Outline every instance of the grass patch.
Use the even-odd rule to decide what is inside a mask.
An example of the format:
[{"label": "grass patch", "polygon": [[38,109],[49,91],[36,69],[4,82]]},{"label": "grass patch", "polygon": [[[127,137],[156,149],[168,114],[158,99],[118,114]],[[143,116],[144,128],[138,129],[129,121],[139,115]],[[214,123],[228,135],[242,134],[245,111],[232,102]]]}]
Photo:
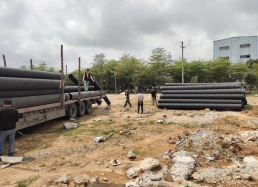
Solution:
[{"label": "grass patch", "polygon": [[224,124],[231,125],[231,126],[235,126],[239,127],[240,125],[238,122],[231,120],[227,118],[224,119]]},{"label": "grass patch", "polygon": [[27,179],[23,180],[17,182],[17,187],[26,187],[30,185],[32,183],[38,179],[39,179],[39,176],[34,176],[36,177],[31,177]]},{"label": "grass patch", "polygon": [[146,154],[146,152],[138,149],[134,149],[131,151],[135,154],[137,155],[135,156],[145,156]]},{"label": "grass patch", "polygon": [[245,105],[244,108],[244,110],[252,110],[254,107],[250,105]]},{"label": "grass patch", "polygon": [[46,149],[50,147],[52,147],[52,142],[48,143],[44,145],[40,148],[41,150],[41,148]]}]

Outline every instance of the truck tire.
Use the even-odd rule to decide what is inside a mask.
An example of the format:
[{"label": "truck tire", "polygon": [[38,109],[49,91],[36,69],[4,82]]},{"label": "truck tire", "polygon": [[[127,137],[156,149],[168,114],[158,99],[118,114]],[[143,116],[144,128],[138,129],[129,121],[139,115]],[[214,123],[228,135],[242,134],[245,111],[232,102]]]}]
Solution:
[{"label": "truck tire", "polygon": [[86,109],[85,113],[88,114],[90,114],[92,111],[92,103],[89,99],[89,101],[86,101]]},{"label": "truck tire", "polygon": [[68,108],[68,110],[66,112],[66,119],[74,118],[74,120],[77,116],[77,108],[76,104],[71,104]]},{"label": "truck tire", "polygon": [[86,111],[86,109],[85,102],[81,102],[81,104],[78,104],[77,107],[77,116],[80,117],[84,116]]}]

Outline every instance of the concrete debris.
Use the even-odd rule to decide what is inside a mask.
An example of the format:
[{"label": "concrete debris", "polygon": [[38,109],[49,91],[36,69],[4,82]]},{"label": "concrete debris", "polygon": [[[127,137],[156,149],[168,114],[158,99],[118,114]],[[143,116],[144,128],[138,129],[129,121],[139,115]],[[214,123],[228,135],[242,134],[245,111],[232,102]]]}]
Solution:
[{"label": "concrete debris", "polygon": [[64,129],[68,129],[77,128],[78,126],[78,124],[76,123],[64,123],[63,126]]},{"label": "concrete debris", "polygon": [[247,138],[251,136],[255,136],[254,135],[258,136],[258,131],[242,131],[238,133],[240,134],[239,135],[243,137],[243,138]]},{"label": "concrete debris", "polygon": [[255,135],[252,136],[247,138],[246,141],[249,141],[254,142],[258,140],[258,137]]},{"label": "concrete debris", "polygon": [[157,120],[156,122],[160,124],[164,124],[164,120]]},{"label": "concrete debris", "polygon": [[167,151],[162,154],[163,159],[164,158],[170,158],[170,155],[171,157],[173,153],[172,150],[169,150]]},{"label": "concrete debris", "polygon": [[147,158],[139,162],[132,167],[127,170],[127,176],[132,179],[132,178],[136,178],[140,172],[149,171],[150,169],[150,171],[160,166],[160,164],[158,160],[153,158]]},{"label": "concrete debris", "polygon": [[90,179],[89,179],[91,184],[98,183],[99,183],[98,177],[96,176],[91,176]]},{"label": "concrete debris", "polygon": [[97,122],[102,120],[98,118],[94,118],[96,119],[92,119]]},{"label": "concrete debris", "polygon": [[180,181],[190,179],[192,174],[195,170],[195,165],[196,163],[194,159],[190,156],[183,156],[188,154],[185,151],[181,153],[179,152],[176,154],[172,154],[174,155],[172,156],[176,155],[175,156],[173,159],[174,163],[175,162],[170,171],[170,172],[172,175],[174,180]]},{"label": "concrete debris", "polygon": [[77,185],[85,186],[89,185],[89,181],[87,181],[87,179],[83,176],[75,176],[74,179],[74,184]]},{"label": "concrete debris", "polygon": [[248,125],[253,129],[258,129],[258,118],[253,118],[252,120],[251,118],[248,122]]},{"label": "concrete debris", "polygon": [[60,183],[68,184],[72,179],[72,178],[70,174],[64,174],[55,182]]},{"label": "concrete debris", "polygon": [[146,173],[145,171],[139,179],[139,183],[138,181],[139,186],[144,187],[163,186],[161,187],[170,187],[163,178],[163,174],[159,172],[157,173],[150,171],[146,171]]},{"label": "concrete debris", "polygon": [[174,182],[174,180],[171,174],[171,173],[168,172],[170,171],[164,171],[163,173],[163,177],[165,181],[172,182]]},{"label": "concrete debris", "polygon": [[132,152],[134,151],[130,150],[127,155],[128,158],[131,159],[135,159],[136,158],[136,154]]}]

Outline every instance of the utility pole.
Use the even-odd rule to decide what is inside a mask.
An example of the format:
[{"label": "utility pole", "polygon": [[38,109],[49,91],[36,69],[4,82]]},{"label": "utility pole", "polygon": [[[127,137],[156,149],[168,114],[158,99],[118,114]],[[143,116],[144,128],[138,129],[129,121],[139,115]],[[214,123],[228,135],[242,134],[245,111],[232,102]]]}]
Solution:
[{"label": "utility pole", "polygon": [[32,58],[31,60],[30,58],[30,69],[33,70]]},{"label": "utility pole", "polygon": [[183,50],[185,47],[184,48],[183,44],[183,40],[181,43],[182,45],[180,46],[182,49],[182,83],[184,83],[184,63]]},{"label": "utility pole", "polygon": [[2,56],[3,56],[4,66],[5,68],[6,66],[6,61],[4,53]]},{"label": "utility pole", "polygon": [[64,71],[63,64],[63,45],[61,45],[61,94],[62,92],[61,97],[61,107],[65,106],[64,105],[64,99],[65,101],[64,92],[64,74],[63,69]]}]

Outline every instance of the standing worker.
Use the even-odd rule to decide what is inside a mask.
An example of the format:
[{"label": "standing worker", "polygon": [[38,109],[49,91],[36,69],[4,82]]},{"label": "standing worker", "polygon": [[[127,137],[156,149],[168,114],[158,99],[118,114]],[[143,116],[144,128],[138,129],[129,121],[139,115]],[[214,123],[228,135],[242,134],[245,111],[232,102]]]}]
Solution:
[{"label": "standing worker", "polygon": [[156,97],[157,99],[157,94],[155,89],[156,88],[152,87],[151,96],[153,107],[154,105],[154,100],[156,104],[157,107],[157,102]]},{"label": "standing worker", "polygon": [[17,110],[11,106],[12,104],[12,100],[10,99],[4,99],[3,104],[5,105],[1,108],[0,109],[0,156],[3,156],[4,146],[7,136],[9,139],[9,149],[8,156],[14,156],[14,149],[15,139],[16,127],[18,124],[19,118],[19,114]]},{"label": "standing worker", "polygon": [[124,107],[126,107],[127,103],[130,105],[131,108],[132,106],[130,102],[129,91],[127,90],[125,90],[126,101]]},{"label": "standing worker", "polygon": [[85,89],[85,91],[88,91],[88,89],[91,73],[90,75],[89,69],[87,69],[83,76],[84,85]]},{"label": "standing worker", "polygon": [[144,95],[140,92],[142,91],[139,91],[137,96],[138,100],[138,115],[139,113],[139,109],[141,106],[141,112],[143,115],[143,105]]}]

